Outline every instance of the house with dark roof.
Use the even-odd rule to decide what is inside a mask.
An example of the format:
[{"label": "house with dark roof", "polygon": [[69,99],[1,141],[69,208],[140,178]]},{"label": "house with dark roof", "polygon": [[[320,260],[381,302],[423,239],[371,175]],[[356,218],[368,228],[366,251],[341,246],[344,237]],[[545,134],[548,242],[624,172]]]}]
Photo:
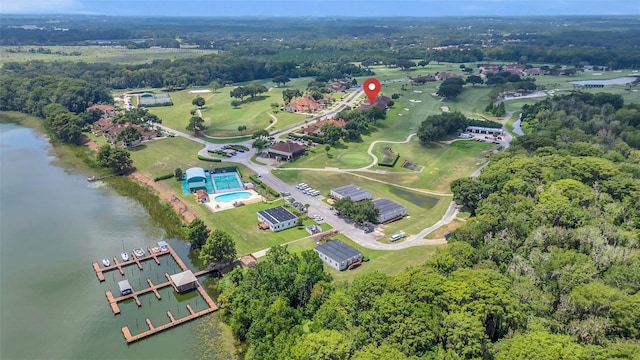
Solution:
[{"label": "house with dark roof", "polygon": [[111,117],[115,115],[116,109],[113,105],[103,104],[98,104],[90,106],[85,110],[88,112],[94,110],[100,110],[102,113],[102,117]]},{"label": "house with dark roof", "polygon": [[307,135],[318,136],[323,136],[321,129],[324,125],[331,124],[335,125],[339,127],[344,127],[347,123],[343,120],[327,119],[329,120],[322,120],[315,123],[302,128],[301,131]]},{"label": "house with dark roof", "polygon": [[339,240],[333,240],[317,245],[314,249],[325,263],[338,271],[342,271],[346,269],[351,265],[357,262],[362,261],[363,255],[360,251],[346,244]]},{"label": "house with dark roof", "polygon": [[92,125],[94,129],[98,135],[106,135],[115,125],[112,118],[108,117],[104,117],[94,122]]},{"label": "house with dark roof", "polygon": [[388,199],[384,198],[379,198],[372,201],[374,206],[378,211],[377,223],[384,223],[396,220],[401,218],[407,215],[407,211],[406,207],[402,205]]},{"label": "house with dark roof", "polygon": [[290,141],[275,144],[266,150],[269,157],[280,157],[289,161],[294,159],[304,154],[306,150],[305,147],[297,143]]},{"label": "house with dark roof", "polygon": [[459,78],[460,76],[454,73],[446,72],[443,72],[436,74],[436,76],[435,76],[437,80],[444,80],[452,78]]},{"label": "house with dark roof", "polygon": [[349,197],[353,201],[358,201],[371,199],[372,197],[371,193],[355,185],[351,184],[340,187],[336,188],[330,190],[330,195],[337,200]]},{"label": "house with dark roof", "polygon": [[[380,108],[378,109],[385,110],[388,106],[388,105],[391,100],[389,97],[382,95],[383,96],[378,96],[374,101],[373,107]],[[359,110],[367,110],[372,108],[372,107],[368,100],[364,100],[366,101],[359,107]]]},{"label": "house with dark roof", "polygon": [[288,229],[297,226],[298,217],[283,207],[281,206],[272,208],[258,211],[257,216],[259,222],[267,224],[272,231],[276,232]]},{"label": "house with dark roof", "polygon": [[331,82],[326,85],[326,87],[330,90],[336,92],[344,91],[349,88],[350,84],[350,81],[344,78]]}]

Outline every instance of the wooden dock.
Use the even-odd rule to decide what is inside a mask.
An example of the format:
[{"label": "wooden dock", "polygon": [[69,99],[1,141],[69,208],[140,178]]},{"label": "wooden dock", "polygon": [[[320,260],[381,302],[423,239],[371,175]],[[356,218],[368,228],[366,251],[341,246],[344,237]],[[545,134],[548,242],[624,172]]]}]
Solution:
[{"label": "wooden dock", "polygon": [[136,257],[131,252],[131,259],[125,262],[119,262],[116,256],[113,257],[113,265],[106,267],[102,267],[96,262],[92,263],[93,268],[100,282],[105,281],[104,273],[109,272],[114,270],[118,270],[121,275],[124,276],[124,267],[135,264],[138,266],[139,270],[143,270],[142,262],[151,259],[153,259],[157,265],[161,265],[160,264],[159,256],[167,255],[171,255],[176,261],[181,268],[183,268],[184,264],[173,251],[169,246],[170,251],[166,251],[158,253],[152,253],[150,249],[148,249],[149,253],[141,258]]},{"label": "wooden dock", "polygon": [[[159,326],[154,326],[149,318],[145,319],[147,325],[149,329],[137,335],[132,335],[127,325],[121,328],[121,330],[127,343],[131,343],[202,316],[218,310],[218,306],[208,294],[198,281],[195,282],[196,289],[206,302],[209,307],[196,313],[188,303],[186,307],[190,314],[182,318],[176,319],[170,311],[166,311],[170,322]],[[142,266],[141,262],[151,258],[159,265],[160,261],[157,257],[169,254],[175,261],[183,272],[189,269],[171,247],[167,245],[168,250],[160,253],[154,253],[149,249],[149,254],[139,259],[132,255],[132,259],[126,262],[119,263],[114,256],[114,265],[107,267],[100,268],[99,264],[94,262],[92,266],[100,282],[105,281],[104,273],[110,271],[117,270],[124,276],[123,267],[135,264],[142,270]],[[147,278],[148,287],[123,296],[115,297],[111,291],[106,291],[105,295],[114,314],[120,314],[118,303],[133,298],[137,305],[142,306],[138,296],[151,292],[153,292],[157,299],[161,301],[161,295],[157,290],[168,286],[172,286],[176,292],[177,288],[171,279],[169,274],[165,273],[166,281],[159,284],[153,284],[152,280]],[[214,269],[206,269],[193,273],[196,277],[204,275],[214,271]]]}]

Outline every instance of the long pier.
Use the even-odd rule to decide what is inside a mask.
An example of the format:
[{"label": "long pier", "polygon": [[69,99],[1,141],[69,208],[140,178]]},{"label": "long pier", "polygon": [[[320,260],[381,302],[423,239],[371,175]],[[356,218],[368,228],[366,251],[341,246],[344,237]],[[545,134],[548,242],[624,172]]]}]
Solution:
[{"label": "long pier", "polygon": [[[121,330],[127,343],[131,343],[163,331],[173,327],[218,310],[218,306],[208,294],[198,281],[195,281],[195,288],[207,303],[208,308],[196,313],[189,304],[185,305],[190,315],[176,319],[170,311],[166,311],[170,322],[159,326],[154,326],[149,318],[145,319],[147,325],[149,329],[133,336],[127,326],[122,327]],[[132,253],[132,259],[126,262],[120,263],[114,256],[114,265],[107,267],[101,267],[95,261],[92,265],[100,282],[105,281],[104,273],[110,271],[117,270],[124,276],[124,267],[131,265],[136,264],[141,271],[143,268],[141,262],[150,259],[154,259],[157,265],[161,264],[158,257],[164,255],[170,255],[176,262],[182,271],[187,271],[189,269],[171,247],[167,244],[167,251],[161,252],[154,252],[149,249],[149,255],[137,259]],[[142,306],[138,296],[148,293],[153,292],[158,300],[161,300],[161,296],[157,290],[171,285],[175,291],[178,291],[169,274],[165,272],[166,281],[159,284],[153,284],[152,280],[147,278],[148,287],[123,296],[115,297],[111,291],[106,291],[105,295],[114,314],[120,314],[118,303],[133,298],[137,305]],[[196,277],[207,274],[215,270],[213,269],[206,269],[193,273]]]}]

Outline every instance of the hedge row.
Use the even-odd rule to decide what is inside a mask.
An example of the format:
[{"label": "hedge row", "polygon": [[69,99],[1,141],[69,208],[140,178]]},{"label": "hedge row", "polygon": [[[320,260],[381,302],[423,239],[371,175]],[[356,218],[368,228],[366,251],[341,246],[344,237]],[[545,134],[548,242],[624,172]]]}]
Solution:
[{"label": "hedge row", "polygon": [[392,163],[386,163],[378,162],[378,166],[390,167],[394,167],[398,160],[400,156],[400,154],[397,154],[395,158]]},{"label": "hedge row", "polygon": [[267,185],[260,180],[254,175],[251,175],[250,178],[253,182],[262,187],[272,195],[275,197],[279,197],[281,195],[280,192],[277,191]]},{"label": "hedge row", "polygon": [[290,134],[290,137],[291,136],[298,139],[306,140],[306,141],[310,140],[313,142],[320,144],[324,144],[326,143],[324,139],[321,137],[310,135],[303,135],[301,136],[293,134]]},{"label": "hedge row", "polygon": [[205,157],[203,156],[199,155],[197,156],[199,160],[211,162],[220,162],[223,160],[219,159],[213,159]]},{"label": "hedge row", "polygon": [[166,174],[154,178],[154,182],[155,182],[172,178],[174,177],[174,174]]},{"label": "hedge row", "polygon": [[486,120],[469,119],[468,124],[468,126],[474,126],[490,128],[500,129],[502,128],[502,124],[497,122]]},{"label": "hedge row", "polygon": [[261,185],[262,183],[262,181],[258,179],[255,175],[251,175],[250,178],[252,181],[258,185]]}]

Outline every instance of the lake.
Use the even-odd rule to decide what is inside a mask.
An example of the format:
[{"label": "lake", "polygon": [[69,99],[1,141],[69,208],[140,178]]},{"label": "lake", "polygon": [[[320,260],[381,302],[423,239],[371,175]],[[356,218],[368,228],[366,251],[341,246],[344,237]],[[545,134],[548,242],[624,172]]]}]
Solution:
[{"label": "lake", "polygon": [[[98,281],[90,263],[106,257],[119,256],[124,244],[127,250],[139,247],[147,248],[163,238],[162,231],[155,226],[144,209],[132,200],[119,195],[98,183],[87,183],[86,174],[59,166],[47,139],[34,130],[13,124],[0,124],[0,359],[138,359],[149,358],[179,359],[196,357],[193,335],[201,319],[180,326],[130,345],[126,344],[120,329],[126,324],[134,333],[146,330],[145,318],[150,317],[155,325],[167,320],[166,310],[184,317],[186,301],[196,302],[197,298],[189,296],[179,299],[166,287],[159,302],[154,295],[141,297],[142,306],[138,307],[131,302],[120,305],[122,313],[114,317],[105,296],[105,290],[117,290],[117,281],[122,279],[118,272],[107,273],[105,282]],[[146,273],[133,267],[127,268],[126,276],[130,278],[134,288],[150,276],[152,281],[174,265],[167,256],[160,265],[145,263]],[[192,267],[188,257],[188,244],[178,239],[166,239],[187,265]],[[205,306],[200,302],[197,307]]]}]

